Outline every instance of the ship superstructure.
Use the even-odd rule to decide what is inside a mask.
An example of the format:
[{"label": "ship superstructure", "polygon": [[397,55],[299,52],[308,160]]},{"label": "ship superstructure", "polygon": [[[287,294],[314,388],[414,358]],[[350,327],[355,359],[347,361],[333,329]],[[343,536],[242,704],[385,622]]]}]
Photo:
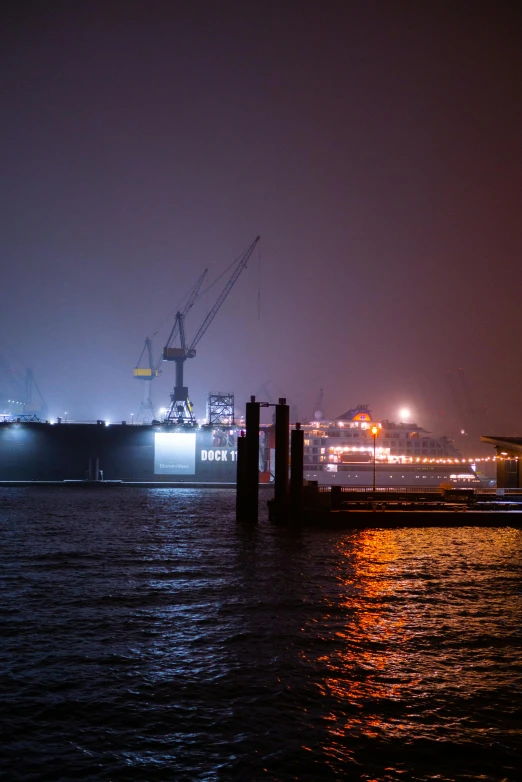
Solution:
[{"label": "ship superstructure", "polygon": [[388,420],[376,421],[367,405],[359,405],[332,420],[318,420],[304,426],[304,474],[306,479],[315,480],[324,485],[338,485],[371,486],[373,481],[374,461],[377,483],[382,486],[401,485],[439,485],[446,482],[455,485],[479,485],[480,481],[471,462],[464,459],[448,437],[437,437],[415,423],[396,423]]}]

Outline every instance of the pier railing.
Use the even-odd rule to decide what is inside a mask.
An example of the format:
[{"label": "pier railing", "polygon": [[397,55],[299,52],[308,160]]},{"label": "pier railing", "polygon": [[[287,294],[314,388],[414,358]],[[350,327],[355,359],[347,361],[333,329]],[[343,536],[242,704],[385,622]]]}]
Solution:
[{"label": "pier railing", "polygon": [[508,488],[498,489],[495,487],[452,488],[444,489],[440,487],[428,487],[424,488],[418,487],[376,487],[376,488],[360,486],[323,486],[317,486],[318,491],[329,493],[332,489],[340,491],[343,493],[353,493],[392,494],[402,493],[410,495],[417,495],[432,494],[439,495],[450,492],[464,492],[476,495],[515,496],[522,496],[522,488]]},{"label": "pier railing", "polygon": [[378,488],[362,487],[327,486],[307,485],[304,489],[305,505],[336,510],[349,506],[353,508],[359,504],[363,507],[370,504],[399,506],[420,505],[427,506],[436,504],[482,508],[487,504],[509,503],[522,504],[522,489],[468,488],[410,487],[412,488],[384,487]]}]

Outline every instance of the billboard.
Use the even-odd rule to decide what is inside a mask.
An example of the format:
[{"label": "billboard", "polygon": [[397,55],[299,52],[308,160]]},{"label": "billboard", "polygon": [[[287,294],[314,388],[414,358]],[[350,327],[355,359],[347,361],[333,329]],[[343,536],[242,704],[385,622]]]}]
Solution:
[{"label": "billboard", "polygon": [[155,433],[154,452],[154,474],[159,475],[195,475],[195,469],[196,439],[196,434],[192,432],[190,433]]}]

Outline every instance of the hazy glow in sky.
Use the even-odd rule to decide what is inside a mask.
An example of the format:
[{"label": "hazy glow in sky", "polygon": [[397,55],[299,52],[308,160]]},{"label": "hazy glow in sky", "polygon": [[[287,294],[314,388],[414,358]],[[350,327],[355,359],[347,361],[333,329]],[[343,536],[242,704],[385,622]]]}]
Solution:
[{"label": "hazy glow in sky", "polygon": [[[320,388],[327,418],[366,402],[377,417],[394,419],[405,399],[418,422],[440,433],[516,433],[522,431],[519,304],[522,234],[519,212],[522,186],[520,13],[514,4],[476,5],[404,2],[230,3],[150,2],[62,4],[9,3],[0,56],[3,81],[1,249],[2,261],[0,353],[33,370],[53,412],[75,418],[126,418],[139,408],[143,387],[131,376],[145,339],[162,326],[153,343],[158,357],[180,300],[206,266],[213,280],[260,234],[261,244],[184,370],[199,418],[209,391],[234,391],[240,408],[251,394],[287,397],[302,420],[311,419]],[[187,318],[187,337],[193,337],[220,290],[211,290]],[[167,406],[175,368],[168,366],[152,387],[157,406]]]}]

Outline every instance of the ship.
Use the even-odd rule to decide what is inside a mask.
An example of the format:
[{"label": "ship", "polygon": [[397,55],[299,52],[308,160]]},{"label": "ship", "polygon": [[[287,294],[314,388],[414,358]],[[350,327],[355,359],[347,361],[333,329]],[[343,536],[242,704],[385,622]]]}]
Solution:
[{"label": "ship", "polygon": [[448,485],[459,487],[479,487],[484,484],[472,459],[464,459],[448,436],[436,436],[415,423],[375,420],[368,405],[360,404],[331,420],[323,419],[321,411],[317,411],[317,420],[303,426],[304,432],[304,476],[306,480],[329,486],[391,487],[395,486],[422,487]]}]

